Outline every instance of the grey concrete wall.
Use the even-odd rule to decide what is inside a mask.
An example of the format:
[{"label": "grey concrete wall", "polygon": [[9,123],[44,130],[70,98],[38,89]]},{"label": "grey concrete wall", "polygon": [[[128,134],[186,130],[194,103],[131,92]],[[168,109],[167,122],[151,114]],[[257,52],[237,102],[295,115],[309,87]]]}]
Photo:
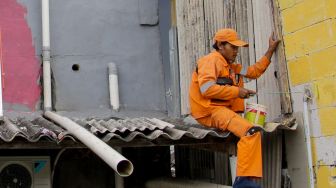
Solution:
[{"label": "grey concrete wall", "polygon": [[[166,111],[164,72],[161,54],[159,25],[158,24],[158,0],[102,0],[98,1],[82,0],[50,0],[51,52],[52,56],[53,88],[54,109],[61,111],[78,111],[94,109],[109,109],[108,73],[107,64],[112,61],[117,64],[119,75],[119,87],[121,108],[121,114],[123,110]],[[31,29],[37,56],[41,55],[41,8],[40,1],[17,0],[27,8],[27,21]],[[76,72],[71,67],[76,64],[80,67]],[[145,8],[151,7],[150,11]]]},{"label": "grey concrete wall", "polygon": [[[158,25],[150,26],[146,25],[144,26],[140,25],[140,10],[139,1],[131,0],[102,0],[98,1],[82,0],[51,0],[51,34],[52,66],[55,82],[55,99],[54,103],[56,110],[77,110],[95,108],[109,108],[108,76],[107,71],[107,63],[114,62],[118,65],[120,97],[121,106],[127,109],[162,111],[166,111],[164,92],[164,80],[162,62],[160,54],[160,50],[159,29]],[[79,71],[73,71],[72,66],[77,63],[80,67]],[[141,3],[153,3],[153,1],[141,1]],[[156,9],[158,9],[156,2]]]}]

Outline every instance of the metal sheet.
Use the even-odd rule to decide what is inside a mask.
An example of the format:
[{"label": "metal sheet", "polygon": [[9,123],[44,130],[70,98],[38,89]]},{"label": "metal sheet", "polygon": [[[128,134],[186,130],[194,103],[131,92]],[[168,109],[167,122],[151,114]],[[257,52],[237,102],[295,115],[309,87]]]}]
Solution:
[{"label": "metal sheet", "polygon": [[181,114],[189,114],[189,88],[192,71],[195,69],[195,64],[198,58],[206,54],[205,35],[204,25],[204,21],[203,0],[198,0],[188,1],[182,0],[184,1],[176,1],[176,14],[178,37],[179,60],[180,72],[180,78],[181,100]]}]

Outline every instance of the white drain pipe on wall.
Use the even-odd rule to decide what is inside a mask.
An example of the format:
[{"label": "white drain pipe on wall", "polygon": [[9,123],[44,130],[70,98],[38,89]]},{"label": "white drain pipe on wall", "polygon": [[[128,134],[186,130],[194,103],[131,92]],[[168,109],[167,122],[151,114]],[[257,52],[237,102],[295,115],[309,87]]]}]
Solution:
[{"label": "white drain pipe on wall", "polygon": [[315,182],[313,165],[312,154],[311,144],[311,140],[310,135],[311,137],[310,131],[309,114],[308,103],[311,98],[311,91],[307,88],[305,88],[305,90],[303,100],[303,104],[304,110],[303,108],[304,122],[304,127],[306,140],[306,144],[308,159],[309,178],[310,184],[310,188],[314,188]]},{"label": "white drain pipe on wall", "polygon": [[95,153],[102,159],[111,167],[122,177],[126,177],[132,174],[133,170],[133,164],[128,160],[108,145],[81,126],[74,122],[68,118],[62,116],[50,111],[43,113],[47,118],[57,123],[63,127],[73,135]]},{"label": "white drain pipe on wall", "polygon": [[115,64],[116,63],[110,63],[108,64],[109,76],[109,88],[110,98],[110,102],[112,109],[118,111],[119,109],[119,94],[118,81],[117,68]]},{"label": "white drain pipe on wall", "polygon": [[49,15],[49,0],[42,0],[42,39],[43,41],[42,46],[43,66],[43,89],[44,99],[43,97],[44,105],[44,111],[49,111],[52,109],[51,90],[51,76],[50,71],[51,73],[50,62],[50,36]]}]

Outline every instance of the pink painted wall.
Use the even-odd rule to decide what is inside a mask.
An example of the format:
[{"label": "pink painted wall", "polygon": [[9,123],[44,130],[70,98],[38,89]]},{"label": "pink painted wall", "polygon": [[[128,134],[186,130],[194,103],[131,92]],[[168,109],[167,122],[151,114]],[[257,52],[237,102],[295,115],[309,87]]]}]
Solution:
[{"label": "pink painted wall", "polygon": [[3,92],[3,99],[8,109],[4,110],[12,110],[12,105],[22,105],[28,108],[32,111],[35,111],[36,105],[40,98],[41,91],[41,87],[39,83],[39,78],[41,71],[41,66],[38,58],[35,54],[35,49],[32,38],[32,34],[26,19],[25,18],[27,11],[25,7],[24,7],[15,0],[0,0],[0,28],[2,32],[2,60],[5,74],[3,78],[4,79]]}]

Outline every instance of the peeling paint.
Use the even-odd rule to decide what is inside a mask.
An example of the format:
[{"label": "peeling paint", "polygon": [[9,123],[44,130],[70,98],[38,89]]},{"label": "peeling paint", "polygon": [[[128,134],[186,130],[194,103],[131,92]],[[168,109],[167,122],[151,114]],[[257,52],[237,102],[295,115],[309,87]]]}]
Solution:
[{"label": "peeling paint", "polygon": [[314,146],[315,146],[316,158],[316,162],[320,164],[327,165],[336,165],[336,147],[331,147],[336,145],[336,136],[330,136],[326,137],[323,137],[313,138]]},{"label": "peeling paint", "polygon": [[4,76],[4,81],[3,98],[5,103],[9,104],[7,110],[12,110],[11,105],[24,105],[34,112],[36,104],[39,101],[41,90],[39,83],[38,85],[41,68],[38,58],[35,55],[35,49],[32,38],[32,34],[25,18],[27,12],[26,8],[14,0],[0,0],[0,26],[2,30],[2,36],[3,42],[2,46],[3,50]]}]

